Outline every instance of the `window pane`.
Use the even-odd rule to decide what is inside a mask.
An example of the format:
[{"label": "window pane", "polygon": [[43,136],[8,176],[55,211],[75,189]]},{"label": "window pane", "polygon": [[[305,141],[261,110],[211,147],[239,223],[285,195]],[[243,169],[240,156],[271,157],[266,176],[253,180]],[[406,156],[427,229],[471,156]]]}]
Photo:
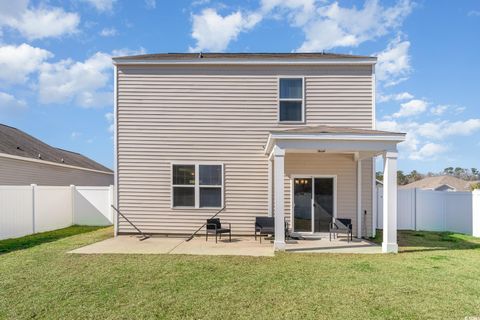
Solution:
[{"label": "window pane", "polygon": [[193,165],[173,165],[173,184],[176,185],[194,185],[195,183],[195,166]]},{"label": "window pane", "polygon": [[173,190],[173,206],[176,207],[181,206],[190,207],[194,207],[195,205],[195,191],[194,193],[195,188],[193,187],[174,187]]},{"label": "window pane", "polygon": [[200,188],[200,207],[221,207],[221,188]]},{"label": "window pane", "polygon": [[200,165],[199,168],[199,184],[202,185],[221,185],[222,183],[222,174],[221,165]]},{"label": "window pane", "polygon": [[280,101],[280,121],[302,121],[302,102],[298,101]]},{"label": "window pane", "polygon": [[302,79],[280,79],[280,99],[301,99],[303,98],[302,89]]}]

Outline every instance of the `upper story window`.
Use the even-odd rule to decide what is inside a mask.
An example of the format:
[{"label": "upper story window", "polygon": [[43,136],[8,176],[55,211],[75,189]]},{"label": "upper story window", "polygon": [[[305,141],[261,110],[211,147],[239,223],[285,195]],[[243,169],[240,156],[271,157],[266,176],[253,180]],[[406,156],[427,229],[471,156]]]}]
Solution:
[{"label": "upper story window", "polygon": [[279,78],[279,122],[304,122],[304,84],[303,78]]},{"label": "upper story window", "polygon": [[172,207],[207,208],[221,208],[223,203],[223,164],[172,164]]}]

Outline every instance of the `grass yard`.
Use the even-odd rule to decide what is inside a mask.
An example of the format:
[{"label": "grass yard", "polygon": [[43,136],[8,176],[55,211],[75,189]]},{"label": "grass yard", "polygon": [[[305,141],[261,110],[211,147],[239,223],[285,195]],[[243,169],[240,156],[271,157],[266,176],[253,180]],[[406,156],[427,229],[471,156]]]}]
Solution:
[{"label": "grass yard", "polygon": [[81,255],[67,254],[69,250],[110,237],[112,233],[111,228],[72,227],[57,231],[14,240],[0,241],[0,318],[13,319],[153,319],[157,318],[180,319],[240,319],[244,318],[271,319],[281,318],[340,319],[461,319],[470,316],[480,317],[480,239],[456,234],[416,232],[400,232],[399,237],[402,253],[391,255],[279,254],[273,258],[163,255]]}]

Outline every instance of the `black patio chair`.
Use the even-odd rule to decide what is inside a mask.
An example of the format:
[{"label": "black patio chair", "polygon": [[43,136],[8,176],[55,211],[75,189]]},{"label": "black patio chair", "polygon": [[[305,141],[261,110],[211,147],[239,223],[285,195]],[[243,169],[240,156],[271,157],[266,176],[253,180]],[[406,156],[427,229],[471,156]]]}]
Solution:
[{"label": "black patio chair", "polygon": [[229,227],[227,228],[223,228],[219,218],[215,218],[213,219],[207,219],[206,228],[206,241],[208,241],[208,235],[211,234],[215,234],[215,242],[218,243],[218,239],[217,236],[220,235],[220,240],[222,234],[227,233],[229,234],[229,242],[231,242],[231,223],[228,223]]},{"label": "black patio chair", "polygon": [[352,226],[351,219],[341,218],[334,218],[329,227],[329,234],[330,242],[332,239],[332,233],[334,237],[335,240],[336,236],[337,238],[339,233],[347,234],[347,240],[348,242],[353,241]]},{"label": "black patio chair", "polygon": [[257,240],[257,233],[260,237],[260,244],[262,241],[262,236],[273,235],[274,235],[275,231],[274,225],[275,225],[274,221],[274,217],[267,217],[261,216],[263,217],[256,217],[255,220],[255,240]]},{"label": "black patio chair", "polygon": [[[261,216],[255,218],[255,240],[257,240],[257,235],[261,236],[260,237],[260,244],[262,241],[262,236],[275,235],[275,218],[273,217],[269,217]],[[285,236],[287,240],[290,236],[288,226],[288,224],[285,220]]]}]

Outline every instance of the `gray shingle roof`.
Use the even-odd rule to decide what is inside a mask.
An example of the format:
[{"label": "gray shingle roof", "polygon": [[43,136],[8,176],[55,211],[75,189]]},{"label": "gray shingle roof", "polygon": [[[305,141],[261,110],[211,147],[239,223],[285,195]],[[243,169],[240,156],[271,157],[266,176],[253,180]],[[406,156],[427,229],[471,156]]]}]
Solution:
[{"label": "gray shingle roof", "polygon": [[188,60],[203,59],[207,60],[212,59],[238,59],[242,60],[257,59],[336,59],[376,59],[376,57],[344,54],[330,53],[315,52],[317,53],[200,53],[167,53],[149,54],[115,57],[112,59],[116,60],[120,59],[123,60]]},{"label": "gray shingle roof", "polygon": [[112,170],[78,153],[57,148],[51,146],[20,130],[6,125],[0,124],[0,153],[40,160],[61,164],[76,166],[84,168],[109,172],[113,172]]},{"label": "gray shingle roof", "polygon": [[401,189],[409,189],[413,188],[428,189],[435,189],[443,185],[447,185],[453,188],[457,191],[470,191],[470,185],[479,181],[466,181],[456,177],[447,175],[443,175],[439,176],[426,177],[422,179],[399,187]]}]

